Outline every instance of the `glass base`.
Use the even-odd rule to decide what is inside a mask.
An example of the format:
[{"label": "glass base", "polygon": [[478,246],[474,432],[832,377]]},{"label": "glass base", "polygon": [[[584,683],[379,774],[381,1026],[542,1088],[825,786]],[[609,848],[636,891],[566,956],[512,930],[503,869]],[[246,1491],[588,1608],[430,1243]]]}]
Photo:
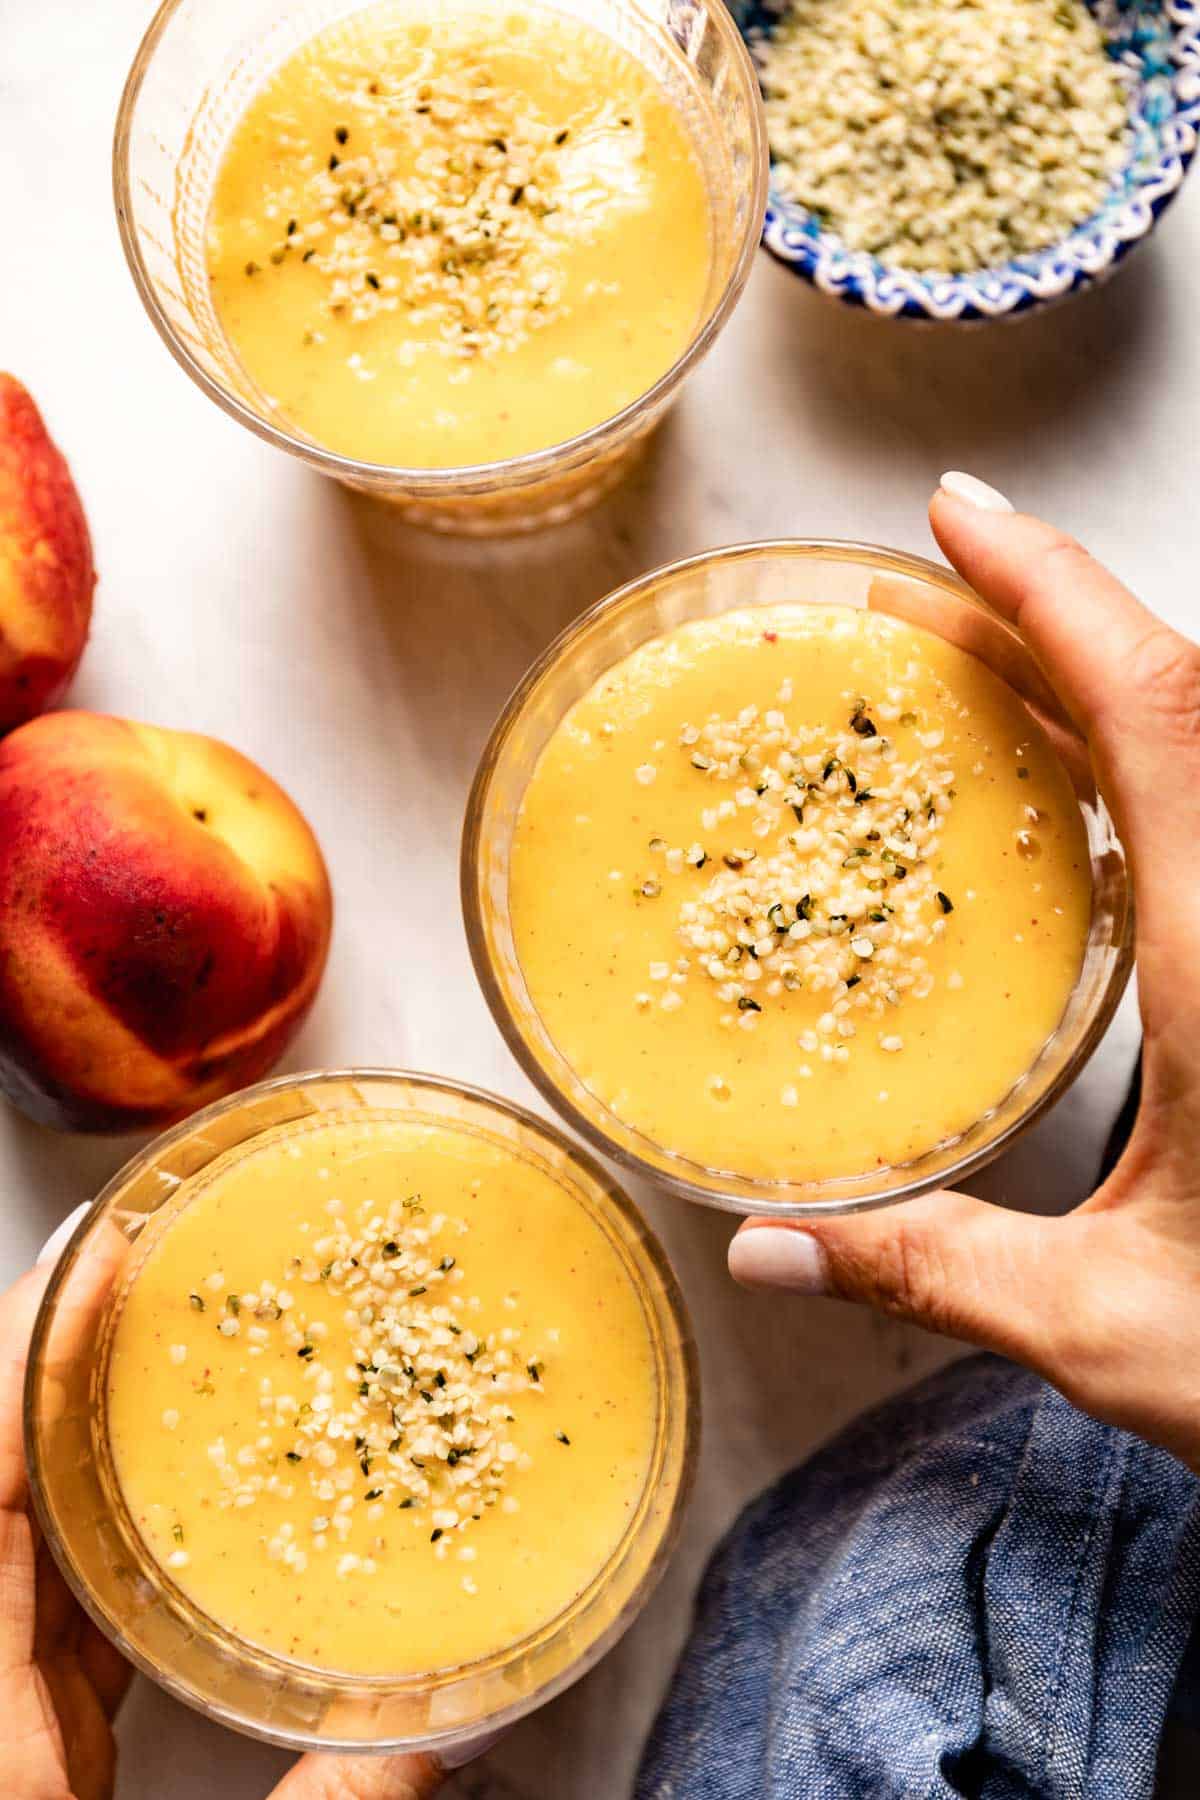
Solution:
[{"label": "glass base", "polygon": [[631,438],[580,466],[525,484],[506,483],[489,490],[451,495],[434,499],[418,496],[398,483],[394,489],[343,477],[342,484],[390,507],[406,524],[443,535],[482,538],[522,535],[572,520],[595,505],[623,481],[646,450],[656,419]]}]

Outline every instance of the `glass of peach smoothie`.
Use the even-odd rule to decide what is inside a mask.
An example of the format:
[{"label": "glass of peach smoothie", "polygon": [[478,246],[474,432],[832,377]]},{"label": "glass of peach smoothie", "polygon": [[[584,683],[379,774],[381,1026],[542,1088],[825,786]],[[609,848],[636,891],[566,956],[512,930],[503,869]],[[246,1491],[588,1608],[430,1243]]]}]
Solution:
[{"label": "glass of peach smoothie", "polygon": [[139,293],[170,350],[212,399],[257,434],[340,480],[396,503],[413,522],[456,532],[512,531],[571,515],[614,483],[727,319],[749,273],[765,204],[767,156],[757,79],[729,13],[693,0],[472,0],[450,10],[432,0],[318,0],[302,7],[275,0],[166,0],[149,29],[127,82],[116,130],[113,176],[122,238]]},{"label": "glass of peach smoothie", "polygon": [[98,1200],[54,1275],[35,1329],[26,1394],[27,1450],[38,1520],[69,1584],[99,1625],[138,1666],[180,1698],[233,1727],[289,1747],[444,1749],[523,1715],[588,1669],[636,1615],[662,1570],[678,1528],[696,1457],[697,1377],[688,1320],[665,1258],[633,1205],[597,1166],[556,1131],[506,1102],[433,1077],[356,1070],[271,1081],[197,1115],[134,1159]]},{"label": "glass of peach smoothie", "polygon": [[993,1156],[1064,1091],[1101,1037],[1130,973],[1131,904],[1123,849],[1092,777],[1085,744],[1050,692],[1018,634],[949,572],[921,559],[856,544],[787,541],[719,550],[650,574],[603,601],[564,632],[522,682],[496,727],[477,774],[464,833],[461,882],[471,954],[494,1015],[525,1070],[576,1129],[622,1161],[684,1196],[737,1211],[864,1207],[957,1181]]}]

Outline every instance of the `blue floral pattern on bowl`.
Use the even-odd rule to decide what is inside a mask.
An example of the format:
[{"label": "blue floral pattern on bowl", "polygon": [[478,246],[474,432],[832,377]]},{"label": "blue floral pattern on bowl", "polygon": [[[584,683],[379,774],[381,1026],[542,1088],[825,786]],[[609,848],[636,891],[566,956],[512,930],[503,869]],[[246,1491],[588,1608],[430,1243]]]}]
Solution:
[{"label": "blue floral pattern on bowl", "polygon": [[[1067,295],[1102,278],[1146,236],[1178,190],[1195,152],[1200,122],[1200,0],[1089,0],[1112,56],[1130,74],[1131,154],[1101,208],[1057,244],[993,268],[952,275],[927,274],[888,266],[866,252],[851,251],[799,204],[783,197],[771,182],[762,243],[773,256],[826,294],[885,316],[942,321],[977,321],[1013,315]],[[732,12],[753,52],[787,9],[785,0],[732,0]]]}]

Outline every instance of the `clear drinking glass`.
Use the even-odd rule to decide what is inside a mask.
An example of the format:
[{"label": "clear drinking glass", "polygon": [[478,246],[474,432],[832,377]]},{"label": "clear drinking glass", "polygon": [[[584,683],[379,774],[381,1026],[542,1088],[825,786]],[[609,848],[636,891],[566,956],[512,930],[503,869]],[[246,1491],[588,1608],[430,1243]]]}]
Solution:
[{"label": "clear drinking glass", "polygon": [[637,58],[672,100],[687,128],[706,178],[712,217],[711,267],[704,305],[689,345],[655,385],[617,414],[564,443],[499,462],[451,469],[412,469],[368,463],[325,449],[284,422],[243,372],[219,327],[206,274],[205,237],[210,200],[224,147],[249,100],[271,71],[314,34],[363,7],[359,0],[164,0],[139,48],[121,100],[114,141],[114,195],[122,241],[140,297],[170,351],[210,398],[257,435],[343,482],[394,503],[416,524],[452,532],[479,534],[530,529],[572,516],[615,485],[689,373],[711,347],[743,289],[757,245],[765,206],[768,158],[759,86],[741,37],[720,0],[537,0],[603,30]]},{"label": "clear drinking glass", "polygon": [[[596,1163],[555,1128],[501,1099],[434,1077],[387,1071],[355,1070],[285,1077],[256,1086],[202,1111],[143,1150],[110,1182],[76,1232],[53,1276],[34,1327],[25,1394],[26,1453],[36,1513],[47,1543],[73,1592],[104,1633],[144,1672],[173,1694],[219,1722],[286,1747],[339,1750],[444,1749],[519,1718],[577,1679],[616,1641],[648,1599],[674,1546],[695,1469],[699,1423],[698,1371],[687,1312],[666,1258],[635,1206]],[[653,1447],[640,1500],[608,1561],[566,1610],[521,1641],[471,1663],[419,1676],[350,1676],[304,1667],[249,1644],[197,1608],[150,1556],[128,1512],[113,1471],[106,1433],[105,1360],[124,1280],[135,1264],[138,1239],[186,1180],[223,1155],[293,1121],[352,1115],[365,1110],[451,1124],[530,1159],[571,1190],[612,1244],[640,1300],[656,1368],[657,1412]]]},{"label": "clear drinking glass", "polygon": [[[574,1129],[623,1164],[685,1198],[735,1212],[799,1216],[818,1211],[850,1212],[901,1200],[961,1180],[993,1158],[1061,1096],[1091,1056],[1114,1013],[1132,967],[1132,899],[1124,850],[1093,778],[1086,745],[1046,683],[1022,637],[950,571],[919,557],[867,545],[832,541],[783,540],[718,549],[652,572],[602,600],[563,632],[527,674],[502,713],[481,759],[468,805],[462,846],[461,885],[467,935],[478,979],[507,1043],[532,1081]],[[524,792],[542,749],[566,712],[607,670],[643,644],[689,620],[782,602],[836,604],[886,611],[972,652],[1008,683],[1050,737],[1071,778],[1087,830],[1091,858],[1092,912],[1088,942],[1077,981],[1059,1025],[1015,1087],[965,1133],[944,1141],[914,1160],[851,1177],[811,1181],[799,1175],[769,1181],[700,1165],[630,1127],[595,1095],[557,1049],[530,999],[516,951],[509,908],[509,872],[513,835]]]}]

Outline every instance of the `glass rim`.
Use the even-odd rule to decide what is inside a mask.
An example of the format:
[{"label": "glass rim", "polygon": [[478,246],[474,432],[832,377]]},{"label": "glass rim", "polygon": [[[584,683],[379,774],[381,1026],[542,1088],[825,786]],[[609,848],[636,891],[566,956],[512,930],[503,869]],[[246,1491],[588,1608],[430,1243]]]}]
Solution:
[{"label": "glass rim", "polygon": [[748,107],[753,167],[751,200],[736,256],[719,296],[703,313],[689,341],[670,367],[649,387],[619,410],[582,432],[544,448],[499,460],[434,468],[364,461],[330,449],[261,415],[205,370],[168,318],[148,270],[133,217],[130,164],[133,119],[147,73],[158,45],[184,0],[162,0],[140,42],[122,90],[112,141],[112,191],[121,245],[139,297],[166,348],[198,387],[226,414],[265,441],[345,483],[368,489],[401,483],[415,495],[436,496],[448,487],[531,482],[560,471],[564,464],[580,463],[662,404],[711,348],[742,292],[761,239],[769,179],[769,156],[760,87],[747,46],[723,0],[707,6],[706,15],[739,73],[752,102]]},{"label": "glass rim", "polygon": [[[592,604],[561,630],[525,673],[506,702],[482,750],[467,801],[460,846],[460,899],[471,962],[493,1020],[525,1075],[571,1129],[621,1167],[685,1200],[735,1215],[786,1218],[851,1215],[891,1206],[960,1183],[996,1159],[1058,1102],[1087,1063],[1114,1018],[1134,965],[1134,902],[1128,866],[1121,869],[1122,927],[1112,967],[1098,1001],[1052,1079],[1010,1122],[934,1170],[871,1191],[873,1174],[806,1180],[751,1178],[734,1171],[714,1171],[628,1127],[629,1132],[661,1157],[656,1161],[617,1139],[583,1109],[535,1053],[493,964],[483,895],[482,850],[488,833],[490,793],[499,759],[541,683],[569,661],[575,646],[600,620],[687,572],[776,555],[801,561],[816,557],[871,566],[932,584],[995,621],[1024,646],[1024,636],[950,567],[918,554],[860,540],[811,537],[779,537],[741,542],[680,557],[635,577]],[[574,1069],[546,1032],[557,1063],[574,1075]],[[932,1146],[906,1165],[915,1169],[942,1146]],[[710,1175],[709,1184],[692,1178],[688,1170]],[[746,1193],[721,1192],[721,1182]],[[595,1096],[597,1111],[609,1111]]]},{"label": "glass rim", "polygon": [[[239,1733],[289,1750],[343,1753],[435,1752],[512,1725],[582,1678],[616,1644],[658,1585],[677,1542],[695,1483],[702,1427],[698,1350],[688,1305],[665,1249],[639,1207],[604,1165],[553,1120],[479,1085],[423,1071],[368,1065],[303,1070],[274,1076],[219,1099],[162,1132],[128,1158],[100,1190],[61,1251],[38,1307],[30,1339],[22,1399],[22,1439],[33,1515],[61,1575],[84,1613],[135,1669],[190,1708]],[[649,1269],[659,1287],[658,1308],[675,1329],[681,1381],[662,1396],[662,1408],[678,1412],[681,1447],[678,1480],[647,1565],[616,1616],[552,1677],[482,1718],[404,1738],[333,1737],[247,1718],[244,1712],[199,1693],[182,1677],[157,1665],[98,1601],[58,1526],[40,1455],[37,1397],[46,1343],[64,1287],[93,1224],[137,1176],[151,1170],[164,1154],[246,1102],[310,1084],[357,1081],[468,1100],[541,1138],[582,1171],[624,1228],[620,1246],[640,1293]],[[305,1682],[330,1680],[361,1693],[413,1689],[440,1679],[463,1679],[521,1655],[562,1628],[566,1614],[598,1593],[625,1563],[649,1523],[647,1483],[635,1513],[592,1578],[566,1608],[518,1641],[457,1666],[409,1675],[359,1674],[292,1662],[225,1627],[219,1628],[249,1657]],[[660,1412],[649,1476],[670,1441]]]}]

